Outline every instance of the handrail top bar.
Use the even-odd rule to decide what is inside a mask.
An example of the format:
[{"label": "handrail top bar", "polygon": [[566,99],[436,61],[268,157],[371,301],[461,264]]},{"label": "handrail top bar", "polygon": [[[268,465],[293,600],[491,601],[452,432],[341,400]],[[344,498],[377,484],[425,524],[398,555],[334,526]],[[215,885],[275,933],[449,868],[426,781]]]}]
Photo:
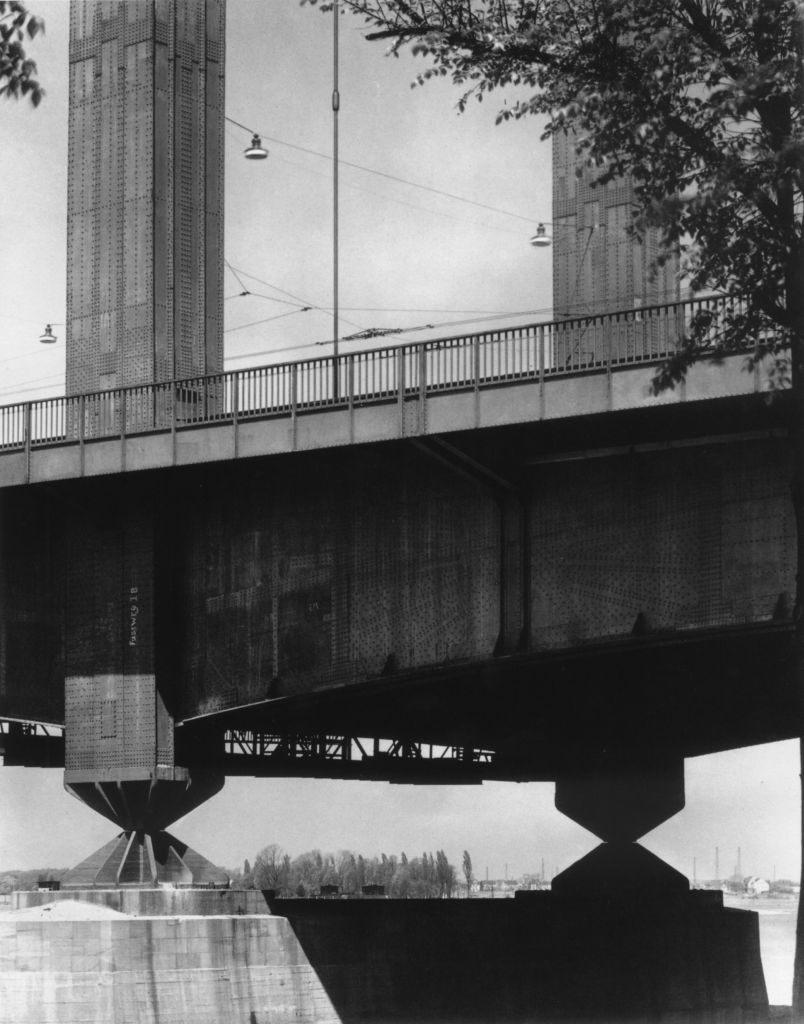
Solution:
[{"label": "handrail top bar", "polygon": [[[497,327],[465,334],[449,335],[425,340],[386,345],[339,355],[338,360],[342,365],[353,356],[371,356],[384,353],[425,349],[454,341],[471,342],[486,335],[517,331],[526,332],[560,327],[570,329],[619,317],[649,314],[656,311],[676,309],[714,300],[739,300],[739,296],[722,293],[712,293],[675,301],[639,306],[633,306],[611,311],[528,323],[511,327]],[[317,363],[327,365],[332,363],[332,354],[245,367],[238,370],[224,370],[212,373],[152,382],[125,385],[112,388],[68,395],[60,395],[0,405],[0,410],[25,407],[47,403],[74,402],[106,395],[163,389],[206,382],[216,382],[250,372],[290,370],[296,367]]]},{"label": "handrail top bar", "polygon": [[[402,349],[413,350],[460,340],[469,342],[476,338],[481,338],[489,334],[542,329],[553,327],[571,327],[626,315],[643,314],[655,311],[673,309],[713,300],[736,299],[740,297],[724,293],[708,293],[684,299],[635,307],[635,306],[599,313],[526,323],[518,326],[489,328],[480,331],[442,336],[430,339],[392,344],[340,354],[338,360],[342,362],[355,355],[368,356]],[[243,370],[228,370],[207,375],[211,379],[252,370],[298,366],[318,361],[326,362],[333,360],[331,356],[304,358],[243,368]],[[205,375],[185,379],[186,381],[199,381],[205,379]],[[182,382],[177,380],[163,382],[167,384]],[[339,338],[340,343],[349,339]],[[332,344],[324,341],[321,345]]]}]

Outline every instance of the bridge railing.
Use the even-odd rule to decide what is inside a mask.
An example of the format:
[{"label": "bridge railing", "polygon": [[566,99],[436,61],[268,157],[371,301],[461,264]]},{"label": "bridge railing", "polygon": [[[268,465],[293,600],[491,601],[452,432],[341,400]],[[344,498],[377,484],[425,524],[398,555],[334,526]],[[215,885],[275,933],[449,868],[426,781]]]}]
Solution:
[{"label": "bridge railing", "polygon": [[487,388],[524,380],[598,371],[614,366],[656,362],[672,354],[687,331],[692,318],[703,309],[711,314],[713,338],[722,315],[739,305],[737,298],[717,296],[463,335],[346,354],[264,366],[187,379],[0,406],[0,450],[27,448],[277,415],[293,414],[319,408],[351,406],[463,389]]}]

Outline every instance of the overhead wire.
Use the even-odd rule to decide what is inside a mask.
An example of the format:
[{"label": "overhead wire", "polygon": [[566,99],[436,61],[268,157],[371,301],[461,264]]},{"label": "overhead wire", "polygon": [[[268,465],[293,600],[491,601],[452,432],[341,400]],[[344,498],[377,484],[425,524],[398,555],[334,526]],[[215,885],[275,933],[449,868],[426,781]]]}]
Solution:
[{"label": "overhead wire", "polygon": [[[435,216],[455,222],[474,226],[486,230],[490,230],[520,237],[518,232],[509,228],[469,219],[428,207],[369,189],[349,182],[340,182],[345,188],[378,198],[386,202],[390,202],[407,208],[421,211],[430,216]],[[297,168],[316,177],[326,178],[327,176],[300,163],[278,156],[279,160],[291,167]]]},{"label": "overhead wire", "polygon": [[[491,323],[501,320],[507,320],[553,313],[552,306],[505,313],[490,311],[484,315],[459,320],[445,321],[398,328],[374,328],[362,329],[358,335],[346,336],[339,340],[343,342],[353,342],[376,337],[414,333],[430,330],[442,330],[450,328]],[[314,342],[307,342],[275,349],[263,349],[226,357],[235,360],[290,351],[327,346],[332,344],[331,338]],[[595,314],[588,311],[579,310],[559,319],[555,318],[546,322],[557,323],[569,318],[583,318],[606,314]],[[660,304],[664,301],[673,301],[678,296],[665,294],[663,297],[649,300],[646,304]],[[630,296],[615,296],[612,303],[634,298]],[[368,310],[366,311],[393,312],[397,310]]]},{"label": "overhead wire", "polygon": [[326,307],[319,307],[294,293],[280,287],[266,280],[245,271],[241,268],[237,268],[239,274],[251,280],[253,280],[285,295],[292,299],[295,299],[303,305],[308,305],[328,311]]},{"label": "overhead wire", "polygon": [[[396,309],[384,309],[376,307],[343,307],[349,311],[384,312],[460,313],[465,312],[484,314],[475,318],[396,328],[364,328],[347,319],[343,321],[363,332],[376,332],[402,334],[484,323],[497,319],[508,319],[551,312],[550,307],[514,313],[483,311]],[[289,306],[295,303],[269,295],[252,292],[244,282],[242,277],[259,282],[301,304],[294,310],[227,329],[225,333],[231,333],[309,311],[330,312],[330,307],[310,303],[295,294],[236,268],[226,259],[226,265],[242,289],[240,294],[226,299],[251,296]],[[338,162],[344,166],[464,204],[529,223],[549,223],[482,202],[442,189],[350,161],[342,159]],[[263,138],[275,144],[329,161],[333,159],[332,155],[260,132]],[[319,341],[227,357],[233,359],[331,344],[331,341]],[[591,239],[591,234],[582,255],[573,293],[577,291],[578,279]],[[250,133],[252,129],[226,114],[227,121]],[[0,313],[3,318],[35,323],[39,321]],[[21,393],[37,388],[15,388],[6,390],[0,389],[0,393]],[[392,197],[382,197],[406,206],[427,209]],[[55,376],[21,382],[28,384],[47,381],[61,379]],[[0,360],[5,363],[22,358],[28,358],[33,352]],[[426,210],[430,214],[456,219],[449,214],[435,210]],[[357,190],[379,195],[356,185],[349,185]],[[495,230],[507,230],[488,225],[479,225]],[[355,336],[341,340],[358,340]],[[296,167],[292,161],[285,161]]]},{"label": "overhead wire", "polygon": [[[257,350],[235,355],[225,355],[225,361],[229,362],[264,355],[271,355],[279,353],[301,350],[307,348],[315,348],[319,343],[317,341],[299,344],[270,349]],[[320,344],[331,344],[331,342],[321,343]]]},{"label": "overhead wire", "polygon": [[[414,333],[426,330],[438,330],[475,324],[480,324],[498,321],[502,319],[513,319],[525,314],[506,314],[502,316],[495,314],[483,317],[474,317],[466,319],[450,321],[444,321],[432,324],[431,323],[399,328],[385,328],[373,329],[380,331],[384,334],[399,334]],[[328,342],[316,342],[315,345],[324,345]],[[342,340],[360,340],[357,338],[346,338]]]},{"label": "overhead wire", "polygon": [[234,327],[228,328],[222,333],[232,333],[237,331],[282,319],[295,315],[302,312],[306,312],[314,307],[307,307],[302,309],[293,310],[260,320],[241,325]]},{"label": "overhead wire", "polygon": [[224,263],[236,279],[242,290],[241,292],[235,295],[225,296],[223,301],[229,301],[235,298],[253,297],[260,298],[275,302],[279,304],[296,306],[299,311],[305,311],[312,307],[308,305],[302,305],[297,301],[290,301],[286,299],[282,299],[262,293],[251,291],[242,280],[241,273],[236,270],[227,259],[224,259]]},{"label": "overhead wire", "polygon": [[297,303],[256,292],[248,291],[244,291],[233,295],[224,296],[224,301],[227,302],[240,298],[258,298],[263,299],[284,305],[291,306],[298,310],[306,309],[309,307],[302,307]]},{"label": "overhead wire", "polygon": [[369,312],[398,313],[413,313],[464,314],[493,315],[505,316],[510,315],[518,315],[502,310],[449,309],[431,308],[402,308],[394,307],[390,308],[380,307],[341,307],[351,311]]},{"label": "overhead wire", "polygon": [[[374,307],[341,307],[347,311],[358,312],[378,312],[389,313],[393,312],[412,313],[464,313],[477,314],[485,318],[511,318],[552,313],[552,307],[546,307],[517,311],[477,310],[426,308]],[[268,281],[246,271],[241,268],[235,268],[227,260],[227,265],[241,277],[256,281],[293,298],[303,301],[300,297]],[[300,311],[311,308],[329,312],[329,307],[311,306],[301,307]],[[461,321],[447,322],[444,326],[463,323],[484,322],[467,320]],[[268,300],[278,302],[283,301],[271,296],[262,296]],[[260,296],[260,294],[248,291],[249,295]],[[413,328],[403,328],[408,331]],[[351,326],[360,326],[352,323]]]},{"label": "overhead wire", "polygon": [[[371,307],[345,307],[351,311],[389,313],[394,312],[421,313],[467,313],[478,314],[472,318],[415,326],[417,327],[383,328],[399,333],[418,330],[459,326],[476,323],[484,323],[500,319],[511,319],[528,316],[552,315],[554,311],[551,305],[527,310],[510,311],[447,310],[441,309],[406,309]],[[583,303],[558,317],[554,317],[556,322],[571,318],[595,317],[606,313],[596,313],[588,308],[588,303]],[[660,296],[646,300],[646,305],[659,304],[676,300],[676,293],[664,293]],[[626,302],[633,299],[633,292],[627,295],[611,297],[610,302],[614,308],[620,302]],[[312,343],[319,345],[330,344],[329,340]]]},{"label": "overhead wire", "polygon": [[[451,192],[409,180],[393,174],[364,166],[344,159],[339,159],[339,164],[403,184],[470,205],[524,221],[531,224],[548,223],[537,218],[533,218],[461,196]],[[262,139],[324,159],[332,161],[332,155],[270,136],[263,132],[258,132]],[[253,135],[253,129],[246,126],[225,114],[227,120]]]},{"label": "overhead wire", "polygon": [[243,282],[235,269],[228,260],[224,257],[223,263],[230,271],[234,276],[240,286],[243,290],[243,294],[250,294],[246,286]]},{"label": "overhead wire", "polygon": [[[351,324],[359,329],[358,334],[341,338],[342,342],[353,342],[392,334],[397,335],[467,326],[553,313],[551,306],[532,309],[508,312],[498,311],[475,311],[480,314],[469,318],[403,327],[364,328]],[[263,355],[269,355],[331,345],[332,339],[254,350],[244,353],[226,355],[226,361],[236,361]],[[20,381],[19,385],[34,385],[29,387],[0,388],[0,395],[29,393],[63,384],[63,376],[58,374],[39,378],[30,378]],[[226,330],[230,333],[316,309],[321,312],[329,312],[325,307],[303,307]],[[364,312],[464,312],[460,311],[417,309],[385,309],[373,307],[359,307]],[[601,316],[581,307],[563,314],[561,320]],[[645,305],[660,304],[664,301],[672,301],[678,297],[674,294],[648,299]],[[286,294],[293,294],[239,269],[242,276],[259,281]],[[1,362],[8,362],[50,350],[42,349],[33,352],[5,358]],[[633,294],[628,296],[617,296],[610,299],[612,305],[633,299]],[[249,295],[274,301],[283,301],[273,297],[249,292]],[[0,314],[6,319],[18,319],[9,314]]]},{"label": "overhead wire", "polygon": [[[429,330],[442,330],[447,328],[552,314],[552,307],[541,307],[532,309],[515,311],[477,311],[479,315],[464,319],[396,328],[358,328],[362,331],[372,332],[369,336],[381,336],[414,333]],[[268,348],[224,356],[227,361],[236,361],[262,355],[269,355],[331,345],[332,339],[308,342],[273,348]],[[37,385],[37,387],[16,387],[0,389],[0,394],[22,394],[44,387],[55,386],[64,380],[61,375],[21,380],[20,385]],[[290,316],[298,312],[307,311],[302,308],[227,330],[231,332]],[[465,311],[402,309],[383,309],[372,307],[361,308],[368,312],[476,312]],[[579,307],[562,316],[561,320],[589,317],[606,313],[595,314]],[[677,297],[673,294],[650,299],[646,304],[660,304],[665,301],[672,301]],[[612,304],[633,299],[633,295],[612,297]],[[341,337],[342,342],[354,342],[368,339],[358,336]],[[27,357],[27,353],[20,356],[8,357],[0,362],[4,362]],[[241,276],[261,280],[240,270]],[[49,349],[42,349],[30,354],[46,353]],[[554,318],[551,322],[560,322],[558,318]],[[329,312],[325,307],[320,312]],[[6,314],[5,318],[13,318]]]},{"label": "overhead wire", "polygon": [[[508,319],[532,315],[542,311],[527,311],[502,315],[494,314],[481,319],[475,318],[463,320],[420,325],[403,328],[393,328],[367,329],[365,335],[361,334],[339,338],[339,342],[353,342],[373,337],[378,337],[394,334],[414,333],[426,330],[436,330],[446,327],[477,323],[492,322],[501,319]],[[332,338],[313,342],[308,342],[277,348],[254,350],[236,355],[226,355],[227,361],[231,361],[263,355],[272,355],[278,353],[332,345]]]},{"label": "overhead wire", "polygon": [[22,387],[0,388],[0,395],[28,393],[32,391],[37,391],[46,388],[59,386],[63,385],[64,381],[63,375],[59,374],[41,378],[36,378],[22,381],[21,384],[31,385],[35,385],[30,387]]},{"label": "overhead wire", "polygon": [[[21,359],[26,359],[46,354],[53,351],[44,346],[37,349],[32,349],[28,351],[14,356],[10,356],[0,359],[0,364],[3,364]],[[37,323],[39,321],[31,321]]]},{"label": "overhead wire", "polygon": [[[24,322],[34,324],[40,324],[43,322],[37,319],[20,317],[16,315],[0,313],[0,318],[5,319],[12,319],[20,322]],[[53,321],[50,325],[61,326],[64,324]]]},{"label": "overhead wire", "polygon": [[[578,261],[573,290],[566,306],[570,307],[577,293],[584,267],[586,256],[588,252],[594,232],[594,227],[589,227],[586,242],[580,260]],[[588,302],[583,304],[588,306]]]},{"label": "overhead wire", "polygon": [[[321,307],[292,292],[286,290],[266,280],[249,273],[241,268],[235,268],[232,264],[227,261],[227,265],[238,278],[244,277],[250,280],[255,281],[283,294],[296,301],[300,307],[307,307],[321,309],[328,311],[325,307]],[[246,286],[242,285],[247,292],[248,290]],[[283,301],[277,299],[274,301]]]},{"label": "overhead wire", "polygon": [[[538,222],[535,218],[531,218],[459,195],[445,190],[426,185],[350,161],[340,160],[340,164],[389,180],[409,186],[502,215],[513,217],[531,224]],[[257,281],[296,299],[305,304],[296,312],[305,312],[312,308],[322,311],[326,308],[309,303],[292,293],[277,288],[271,283],[236,269],[227,260],[227,265],[243,290],[241,297],[254,294],[242,280],[241,275]],[[264,133],[258,133],[267,141],[317,157],[331,161],[333,157],[329,154],[322,153],[309,147],[301,146]],[[255,321],[227,329],[226,334],[271,322],[283,317],[277,316]],[[226,114],[226,121],[254,135],[254,130]],[[358,332],[364,332],[370,335],[378,332],[379,328],[364,328],[346,319],[343,320],[351,326],[358,328]],[[428,329],[431,325],[424,327],[382,329],[384,333],[421,330]],[[450,219],[458,219],[439,211],[427,210],[428,214],[433,214],[446,217]],[[413,204],[389,197],[380,197],[399,202],[403,205],[417,207]],[[270,301],[281,301],[271,296],[263,296]],[[495,229],[493,225],[476,225],[486,228]],[[358,307],[350,307],[354,311],[359,311]],[[329,342],[316,342],[318,346]],[[369,191],[355,186],[360,191]],[[312,173],[316,174],[317,172],[304,168]]]},{"label": "overhead wire", "polygon": [[[301,297],[239,268],[235,268],[229,263],[232,272],[236,269],[239,275],[264,285],[303,304],[296,312],[304,312],[315,310],[324,313],[330,313],[333,307],[321,306],[311,302],[307,302]],[[362,329],[361,325],[355,323],[346,318],[340,317],[344,322],[358,329]],[[262,321],[257,321],[252,324],[242,325],[236,328],[230,328],[226,331],[243,329],[247,326],[253,326]],[[283,301],[269,296],[262,296],[267,299],[278,302]]]}]

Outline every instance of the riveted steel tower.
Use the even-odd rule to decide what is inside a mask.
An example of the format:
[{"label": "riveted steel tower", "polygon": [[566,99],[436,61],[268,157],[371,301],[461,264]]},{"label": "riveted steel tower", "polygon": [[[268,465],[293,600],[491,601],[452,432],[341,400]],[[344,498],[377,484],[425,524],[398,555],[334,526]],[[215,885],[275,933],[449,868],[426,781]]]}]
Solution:
[{"label": "riveted steel tower", "polygon": [[224,42],[224,0],[111,0],[78,0],[71,5],[69,112],[67,337],[67,395],[216,373],[222,369]]},{"label": "riveted steel tower", "polygon": [[[72,0],[70,28],[67,395],[211,374],[222,370],[224,0]],[[175,758],[171,625],[158,553],[171,545],[171,511],[160,506],[158,493],[129,495],[125,483],[101,507],[87,490],[85,517],[68,541],[65,659],[66,789],[124,829],[121,835],[74,870],[65,883],[74,886],[220,883],[226,876],[163,830],[223,786],[223,776],[187,770]],[[92,436],[91,402],[70,429]],[[187,400],[191,387],[163,393],[164,404]],[[125,391],[111,403],[116,416],[126,417]]]},{"label": "riveted steel tower", "polygon": [[671,258],[661,267],[653,267],[660,247],[658,229],[648,229],[641,242],[627,233],[635,206],[633,187],[628,177],[617,178],[605,186],[593,186],[590,172],[579,164],[572,135],[560,132],[553,136],[553,214],[555,241],[553,270],[555,316],[563,318],[591,315],[673,301],[678,297],[677,261]]},{"label": "riveted steel tower", "polygon": [[[634,187],[628,177],[619,177],[606,185],[594,186],[592,173],[579,163],[572,134],[561,132],[553,136],[553,214],[554,236],[553,276],[554,312],[556,319],[568,321],[567,327],[557,333],[554,349],[555,365],[570,368],[594,362],[596,349],[595,333],[578,320],[616,311],[635,311],[604,327],[613,356],[625,360],[633,357],[637,336],[642,350],[648,343],[659,356],[666,350],[667,332],[658,326],[635,331],[634,323],[640,309],[651,305],[676,302],[680,297],[678,261],[673,255],[658,266],[660,243],[658,228],[647,228],[641,241],[628,232],[635,207]],[[672,313],[666,314],[665,324],[672,322]]]}]

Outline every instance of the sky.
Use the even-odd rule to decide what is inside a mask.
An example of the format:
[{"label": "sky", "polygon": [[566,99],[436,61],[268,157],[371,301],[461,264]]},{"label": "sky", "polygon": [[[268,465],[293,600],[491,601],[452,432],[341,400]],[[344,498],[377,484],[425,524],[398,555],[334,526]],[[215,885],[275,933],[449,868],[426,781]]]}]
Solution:
[{"label": "sky", "polygon": [[[340,337],[372,327],[405,329],[395,340],[482,330],[485,326],[550,319],[551,251],[528,245],[538,222],[550,222],[550,151],[535,120],[496,125],[494,98],[456,114],[457,91],[445,80],[410,89],[420,65],[412,56],[386,57],[383,43],[367,43],[360,21],[346,15],[340,22]],[[226,261],[225,360],[227,369],[327,354],[332,338],[332,18],[295,0],[228,0],[226,112],[231,119],[260,134],[271,155],[259,163],[242,159],[251,134],[228,122],[226,132]],[[170,828],[180,838],[225,867],[235,868],[273,841],[293,855],[311,849],[418,854],[443,847],[456,866],[468,848],[478,877],[515,877],[542,869],[551,876],[597,845],[597,839],[555,810],[553,785],[487,783],[480,787],[409,787],[363,782],[229,779],[220,794]],[[0,404],[62,393],[64,370],[67,124],[67,0],[31,0],[30,6],[46,19],[47,33],[30,48],[48,94],[40,108],[0,101]],[[712,878],[717,846],[722,874],[732,873],[740,846],[743,873],[798,877],[800,805],[797,744],[782,743],[687,761],[687,808],[647,836],[643,844],[690,877]],[[64,792],[60,770],[1,768],[0,773],[0,869],[71,866],[114,835],[114,827]],[[59,343],[47,347],[36,342],[46,322],[53,324]],[[342,341],[342,352],[367,343]]]},{"label": "sky", "polygon": [[[460,117],[455,108],[459,93],[445,80],[410,88],[421,61],[386,56],[386,44],[366,42],[361,20],[346,14],[340,18],[339,113],[339,270],[340,338],[374,327],[405,329],[403,340],[482,329],[492,314],[504,325],[549,319],[551,300],[551,252],[528,245],[539,221],[550,222],[550,146],[540,142],[541,123],[534,120],[495,126],[496,103],[474,104]],[[333,335],[332,200],[332,16],[293,0],[229,0],[227,16],[226,116],[261,135],[270,155],[266,161],[246,161],[242,155],[251,138],[248,131],[226,122],[225,259],[237,271],[225,270],[225,368],[325,355]],[[46,18],[46,35],[29,48],[48,94],[39,108],[7,102],[0,109],[0,180],[4,185],[3,237],[15,241],[0,252],[0,403],[62,393],[64,372],[67,121],[67,0],[35,0],[31,6]],[[52,347],[36,343],[47,321],[61,341]],[[367,342],[342,342],[341,351],[354,351]],[[409,330],[433,323],[434,332]]]}]

